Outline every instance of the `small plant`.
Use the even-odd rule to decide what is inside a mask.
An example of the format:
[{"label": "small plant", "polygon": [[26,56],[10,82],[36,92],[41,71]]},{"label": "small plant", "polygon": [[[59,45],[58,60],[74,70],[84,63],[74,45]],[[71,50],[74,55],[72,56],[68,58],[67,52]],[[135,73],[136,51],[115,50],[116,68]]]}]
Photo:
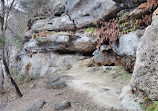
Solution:
[{"label": "small plant", "polygon": [[48,35],[52,35],[58,32],[53,31],[50,31],[46,33],[48,33]]},{"label": "small plant", "polygon": [[139,105],[141,108],[144,108],[144,103],[142,102],[140,102]]},{"label": "small plant", "polygon": [[91,28],[87,28],[86,30],[87,34],[88,32],[91,36],[92,34],[95,30],[95,28],[93,27],[89,27]]},{"label": "small plant", "polygon": [[98,44],[97,48],[100,49],[101,44],[105,41],[107,41],[112,42],[117,40],[119,36],[119,29],[118,24],[113,20],[111,20],[107,22],[101,21],[100,24],[102,24],[101,28],[98,28],[96,32],[97,32],[97,36],[99,37]]},{"label": "small plant", "polygon": [[111,41],[116,41],[119,35],[119,30],[117,24],[114,20],[110,20],[109,22],[101,22],[102,26],[101,27],[97,32],[97,35],[102,38],[106,38],[104,39]]},{"label": "small plant", "polygon": [[119,28],[120,26],[122,28],[127,26],[128,24],[129,26],[129,22],[127,22],[120,24]]},{"label": "small plant", "polygon": [[148,106],[147,105],[146,111],[158,111],[158,101],[153,101],[153,103]]},{"label": "small plant", "polygon": [[136,20],[136,23],[135,24],[148,26],[149,25],[151,24],[152,20],[152,14],[148,15],[145,15],[141,17],[143,18]]},{"label": "small plant", "polygon": [[118,72],[120,73],[118,74],[121,74],[123,81],[125,79],[129,79],[130,81],[131,75],[131,74],[126,71],[125,71],[124,67],[120,66],[117,66],[115,70]]},{"label": "small plant", "polygon": [[36,79],[33,75],[28,74],[22,75],[14,74],[13,77],[17,84],[21,85]]},{"label": "small plant", "polygon": [[41,16],[41,19],[46,19],[46,16]]},{"label": "small plant", "polygon": [[147,107],[146,111],[155,111],[155,109],[153,105],[151,105]]}]

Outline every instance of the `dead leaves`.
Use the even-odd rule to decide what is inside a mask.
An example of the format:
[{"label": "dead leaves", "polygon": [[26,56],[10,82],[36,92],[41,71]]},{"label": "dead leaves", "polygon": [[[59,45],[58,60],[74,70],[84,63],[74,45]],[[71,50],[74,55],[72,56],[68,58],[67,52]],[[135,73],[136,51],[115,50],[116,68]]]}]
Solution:
[{"label": "dead leaves", "polygon": [[147,0],[147,2],[143,3],[138,6],[138,9],[143,9],[148,10],[156,8],[158,5],[158,1],[156,0]]}]

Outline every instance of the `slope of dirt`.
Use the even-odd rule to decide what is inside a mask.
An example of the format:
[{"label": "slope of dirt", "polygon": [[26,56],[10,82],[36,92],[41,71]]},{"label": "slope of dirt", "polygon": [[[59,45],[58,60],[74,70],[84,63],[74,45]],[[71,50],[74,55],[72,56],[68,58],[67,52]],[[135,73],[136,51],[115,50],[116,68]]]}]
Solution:
[{"label": "slope of dirt", "polygon": [[0,111],[25,111],[29,108],[39,100],[44,99],[46,102],[44,106],[42,107],[41,111],[54,111],[54,105],[59,102],[66,100],[70,101],[72,105],[72,107],[64,111],[106,111],[105,108],[99,107],[90,100],[92,99],[87,96],[87,93],[81,93],[76,91],[69,87],[65,88],[61,90],[51,89],[46,89],[45,87],[45,83],[46,79],[41,79],[43,80],[39,80],[37,84],[27,92],[26,92],[22,98],[12,101],[8,103],[7,103],[6,107],[5,107],[2,109]]},{"label": "slope of dirt", "polygon": [[130,76],[120,67],[113,67],[115,66],[107,67],[89,67],[81,66],[85,63],[83,62],[80,63],[75,66],[77,67],[75,67],[70,70],[66,72],[61,72],[62,78],[63,80],[67,81],[67,87],[63,89],[59,90],[55,89],[47,89],[46,87],[46,83],[47,79],[39,79],[27,84],[28,87],[24,90],[22,91],[24,95],[22,98],[13,100],[9,102],[4,106],[0,107],[0,111],[25,111],[29,108],[39,100],[43,99],[47,102],[45,104],[41,109],[41,111],[54,111],[54,105],[59,102],[66,100],[70,101],[72,105],[72,107],[64,111],[124,111],[121,106],[119,98],[119,96],[121,92],[122,87],[126,86],[129,82]]}]

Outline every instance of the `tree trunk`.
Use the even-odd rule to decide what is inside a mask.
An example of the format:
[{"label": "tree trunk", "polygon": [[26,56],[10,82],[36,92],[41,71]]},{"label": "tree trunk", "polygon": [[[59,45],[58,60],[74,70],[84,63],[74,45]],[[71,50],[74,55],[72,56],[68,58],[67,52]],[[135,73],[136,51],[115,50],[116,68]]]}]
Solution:
[{"label": "tree trunk", "polygon": [[6,61],[4,57],[3,60],[3,62],[2,60],[4,67],[5,68],[3,68],[6,73],[6,75],[14,87],[16,92],[20,99],[22,96],[23,96],[18,86],[14,80],[13,79],[11,75]]},{"label": "tree trunk", "polygon": [[2,67],[2,62],[0,62],[0,93],[1,95],[4,91],[3,84],[4,86],[4,75]]}]

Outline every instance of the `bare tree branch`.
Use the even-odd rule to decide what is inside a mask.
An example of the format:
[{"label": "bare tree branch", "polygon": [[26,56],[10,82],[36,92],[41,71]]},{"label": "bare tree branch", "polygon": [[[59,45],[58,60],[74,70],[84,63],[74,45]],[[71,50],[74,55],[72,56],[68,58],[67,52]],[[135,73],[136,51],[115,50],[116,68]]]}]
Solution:
[{"label": "bare tree branch", "polygon": [[2,34],[3,36],[4,30],[4,24],[5,12],[5,0],[1,0],[1,6],[2,10],[1,17],[1,22],[0,20],[1,24],[1,28]]},{"label": "bare tree branch", "polygon": [[8,21],[9,14],[11,10],[13,7],[15,0],[14,0],[10,3],[12,4],[10,5],[8,10],[7,10],[5,22],[5,29],[3,30],[6,30],[7,29]]}]

